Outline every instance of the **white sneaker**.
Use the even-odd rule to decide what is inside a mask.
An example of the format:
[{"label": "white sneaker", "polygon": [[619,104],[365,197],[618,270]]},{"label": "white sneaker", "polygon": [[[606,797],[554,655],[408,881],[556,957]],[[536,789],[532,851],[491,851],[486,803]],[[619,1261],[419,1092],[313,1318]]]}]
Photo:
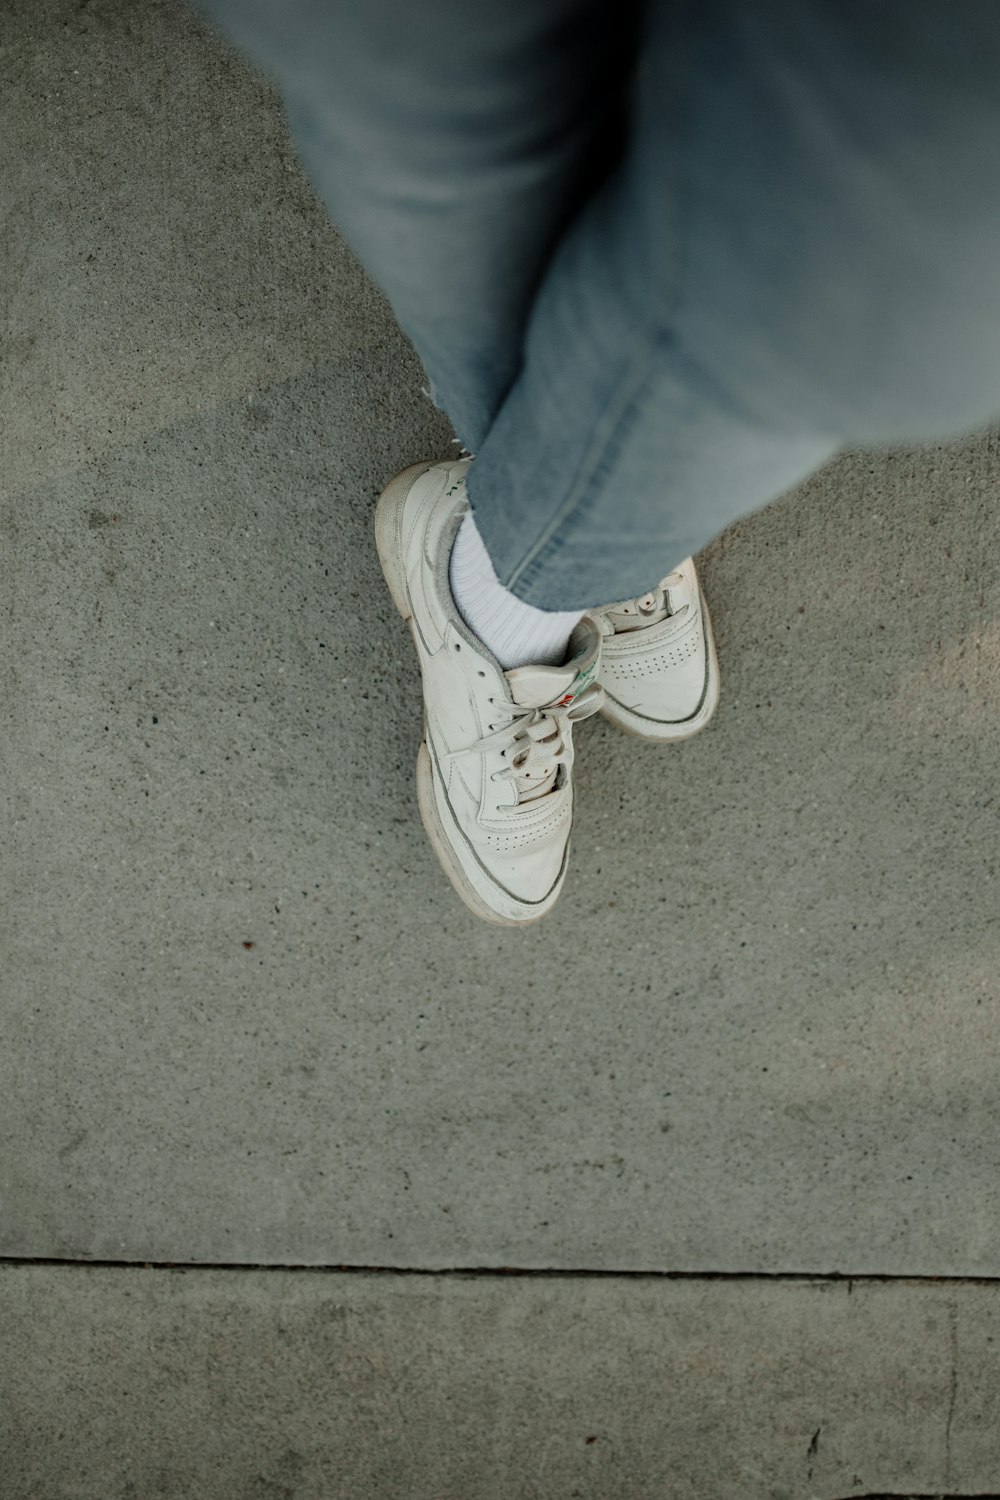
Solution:
[{"label": "white sneaker", "polygon": [[701,593],[693,560],[689,557],[646,596],[590,611],[603,635],[600,682],[606,693],[602,713],[619,727],[642,738],[663,742],[685,738],[705,727],[714,712],[719,698],[719,667],[707,605]]},{"label": "white sneaker", "polygon": [[554,905],[565,879],[572,818],[573,724],[599,710],[603,698],[597,683],[602,636],[594,621],[582,622],[574,636],[575,653],[563,666],[529,665],[504,671],[488,649],[468,629],[455,606],[448,580],[451,545],[468,504],[464,482],[470,459],[411,465],[389,483],[376,508],[376,540],[383,571],[395,604],[412,630],[424,682],[424,734],[417,761],[417,793],[424,827],[447,875],[466,904],[480,917],[509,926],[541,919]]}]

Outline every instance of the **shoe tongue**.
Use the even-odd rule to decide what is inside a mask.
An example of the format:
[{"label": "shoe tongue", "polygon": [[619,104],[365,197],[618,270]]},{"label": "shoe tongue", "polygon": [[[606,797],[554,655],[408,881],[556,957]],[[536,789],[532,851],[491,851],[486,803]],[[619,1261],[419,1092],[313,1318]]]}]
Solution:
[{"label": "shoe tongue", "polygon": [[513,700],[520,706],[530,708],[541,707],[551,703],[568,692],[577,674],[574,670],[540,664],[532,664],[508,670],[506,674]]},{"label": "shoe tongue", "polygon": [[[532,664],[510,669],[505,673],[514,702],[523,708],[538,708],[557,703],[562,706],[573,701],[595,677],[596,659],[601,637],[598,629],[589,621],[582,621],[572,639],[575,645],[582,635],[581,649],[561,666]],[[581,629],[586,624],[589,629]]]}]

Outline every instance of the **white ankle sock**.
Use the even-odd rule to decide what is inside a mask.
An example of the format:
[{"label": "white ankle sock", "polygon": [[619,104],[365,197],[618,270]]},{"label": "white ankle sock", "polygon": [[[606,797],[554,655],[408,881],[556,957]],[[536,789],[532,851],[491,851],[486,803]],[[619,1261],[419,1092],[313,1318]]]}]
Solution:
[{"label": "white ankle sock", "polygon": [[564,661],[572,630],[586,611],[555,612],[542,610],[523,602],[500,584],[470,511],[460,525],[451,554],[449,571],[451,590],[460,614],[474,634],[491,650],[504,669],[535,663],[560,664]]}]

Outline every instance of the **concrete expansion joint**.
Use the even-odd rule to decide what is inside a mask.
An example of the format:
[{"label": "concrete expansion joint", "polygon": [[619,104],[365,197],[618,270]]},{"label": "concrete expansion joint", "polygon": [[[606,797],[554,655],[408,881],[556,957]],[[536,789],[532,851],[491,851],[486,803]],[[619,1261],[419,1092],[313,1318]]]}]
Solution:
[{"label": "concrete expansion joint", "polygon": [[[108,1260],[50,1257],[13,1257],[0,1255],[0,1266],[79,1267],[85,1269],[148,1269],[152,1270],[262,1272],[409,1276],[431,1278],[477,1278],[501,1276],[536,1279],[592,1278],[699,1282],[844,1284],[849,1296],[854,1285],[902,1284],[908,1286],[990,1286],[1000,1284],[1000,1276],[901,1275],[866,1273],[723,1271],[675,1271],[577,1267],[532,1268],[503,1265],[488,1267],[426,1267],[348,1264],[334,1264],[121,1260]],[[889,1500],[936,1500],[936,1496],[892,1496]],[[974,1500],[1000,1500],[999,1491]],[[858,1497],[851,1500],[882,1500],[882,1496]],[[946,1500],[970,1500],[970,1496],[948,1496]]]}]

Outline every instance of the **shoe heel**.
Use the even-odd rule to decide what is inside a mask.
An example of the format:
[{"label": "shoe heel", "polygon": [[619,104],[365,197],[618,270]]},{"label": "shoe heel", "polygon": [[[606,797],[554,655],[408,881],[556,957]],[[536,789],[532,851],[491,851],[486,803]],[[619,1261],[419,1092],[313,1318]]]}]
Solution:
[{"label": "shoe heel", "polygon": [[394,603],[403,620],[408,622],[412,613],[410,605],[403,562],[403,538],[402,533],[403,511],[407,496],[415,481],[435,465],[431,461],[410,465],[394,477],[383,491],[377,503],[375,513],[375,533],[377,550],[385,579]]}]

